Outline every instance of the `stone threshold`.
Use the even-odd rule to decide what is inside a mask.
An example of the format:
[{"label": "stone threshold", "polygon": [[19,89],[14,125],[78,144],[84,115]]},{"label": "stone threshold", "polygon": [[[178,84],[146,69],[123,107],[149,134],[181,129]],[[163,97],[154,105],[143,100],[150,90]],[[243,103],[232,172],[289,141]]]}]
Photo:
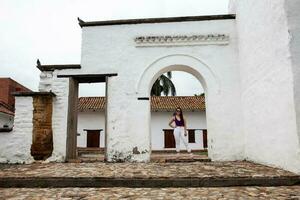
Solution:
[{"label": "stone threshold", "polygon": [[166,178],[142,178],[134,177],[130,178],[100,177],[4,177],[0,178],[0,188],[53,188],[76,187],[112,187],[147,188],[156,188],[179,187],[225,187],[248,186],[261,186],[265,187],[278,186],[289,186],[300,185],[300,176],[279,176],[277,177],[197,177],[199,178],[191,177],[182,177],[178,178],[174,177]]},{"label": "stone threshold", "polygon": [[[207,158],[194,158],[188,159],[190,158],[176,159],[172,158],[168,159],[164,158],[158,158],[156,159],[151,159],[151,161],[149,162],[156,163],[184,163],[201,162],[211,162],[211,159]],[[72,159],[68,160],[68,163],[95,163],[100,162],[105,163],[104,159],[100,158],[90,157],[81,157],[77,159]]]}]

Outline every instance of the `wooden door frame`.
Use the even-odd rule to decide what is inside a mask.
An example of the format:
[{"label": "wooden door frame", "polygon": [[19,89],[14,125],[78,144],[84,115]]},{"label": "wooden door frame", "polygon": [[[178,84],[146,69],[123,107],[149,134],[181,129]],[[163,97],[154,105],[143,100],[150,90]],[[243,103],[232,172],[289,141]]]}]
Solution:
[{"label": "wooden door frame", "polygon": [[106,86],[106,90],[105,92],[106,96],[105,119],[105,161],[107,157],[107,112],[107,108],[108,100],[107,102],[108,93],[107,86],[109,81],[109,77],[113,76],[117,76],[117,73],[113,73],[111,74],[90,74],[68,75],[58,75],[57,78],[69,78],[69,88],[68,103],[67,124],[67,128],[66,133],[67,131],[66,144],[66,161],[77,159],[77,135],[78,113],[77,109],[78,105],[78,95],[79,83],[94,83],[105,82]]},{"label": "wooden door frame", "polygon": [[66,150],[66,161],[74,159],[78,158],[77,157],[77,149],[76,151],[77,145],[77,115],[78,117],[77,109],[73,108],[77,108],[78,102],[78,90],[79,84],[77,80],[71,77],[69,79],[69,87],[68,106],[67,125],[67,129]]}]

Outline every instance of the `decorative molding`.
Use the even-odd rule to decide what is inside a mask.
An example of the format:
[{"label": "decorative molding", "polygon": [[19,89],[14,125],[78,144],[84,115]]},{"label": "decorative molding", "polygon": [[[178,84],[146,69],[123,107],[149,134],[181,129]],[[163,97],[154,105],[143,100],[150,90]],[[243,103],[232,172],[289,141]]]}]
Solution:
[{"label": "decorative molding", "polygon": [[187,46],[208,45],[225,45],[229,44],[229,35],[221,34],[209,34],[205,35],[178,35],[172,36],[168,35],[164,36],[140,36],[135,38],[134,40],[136,44],[136,48],[137,47],[168,46]]}]

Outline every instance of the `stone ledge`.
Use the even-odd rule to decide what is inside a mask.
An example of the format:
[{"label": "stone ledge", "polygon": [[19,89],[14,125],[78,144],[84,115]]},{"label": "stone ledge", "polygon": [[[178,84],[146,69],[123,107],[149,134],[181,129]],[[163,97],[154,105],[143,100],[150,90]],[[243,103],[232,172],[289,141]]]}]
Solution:
[{"label": "stone ledge", "polygon": [[15,92],[11,94],[14,96],[21,96],[25,97],[40,96],[50,96],[55,97],[56,95],[52,92]]},{"label": "stone ledge", "polygon": [[141,178],[137,177],[127,178],[92,177],[4,177],[0,178],[0,188],[20,187],[25,188],[46,188],[51,187],[55,188],[70,187],[120,187],[141,188],[145,187],[152,188],[183,187],[222,187],[245,186],[287,186],[300,185],[300,176],[280,176],[278,177],[201,177],[197,178],[191,177],[184,177],[178,178],[174,177],[170,178]]}]

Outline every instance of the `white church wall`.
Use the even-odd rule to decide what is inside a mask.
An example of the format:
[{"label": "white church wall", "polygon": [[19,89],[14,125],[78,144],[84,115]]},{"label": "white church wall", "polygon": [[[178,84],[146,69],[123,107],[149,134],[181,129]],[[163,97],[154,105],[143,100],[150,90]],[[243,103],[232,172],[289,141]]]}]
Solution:
[{"label": "white church wall", "polygon": [[4,126],[8,126],[8,128],[12,128],[13,126],[14,120],[14,116],[4,113],[0,112],[0,128],[3,128]]},{"label": "white church wall", "polygon": [[300,165],[299,142],[297,134],[294,94],[293,88],[294,84],[292,70],[290,48],[290,37],[286,14],[284,8],[284,0],[275,1],[271,0],[254,1],[238,0],[236,5],[237,19],[237,27],[239,38],[239,50],[242,90],[242,98],[245,138],[245,149],[246,159],[265,164],[279,167],[296,172],[300,173]]},{"label": "white church wall", "polygon": [[[77,71],[77,73],[93,74],[118,73],[118,76],[110,77],[107,85],[108,89],[108,161],[119,158],[126,160],[145,161],[149,160],[150,140],[150,111],[149,100],[137,100],[138,97],[144,97],[149,95],[147,91],[150,84],[139,84],[142,76],[147,80],[151,80],[156,74],[151,72],[153,65],[162,61],[157,73],[168,66],[163,64],[169,64],[179,66],[188,65],[195,71],[182,67],[174,68],[189,72],[199,72],[207,86],[207,127],[210,134],[208,139],[210,156],[213,160],[230,160],[243,159],[243,132],[241,128],[240,91],[239,84],[239,70],[237,64],[237,50],[235,26],[235,20],[215,20],[210,21],[186,22],[126,25],[83,27],[82,32],[82,59],[81,63],[82,69]],[[170,47],[136,47],[134,40],[136,36],[161,35],[178,35],[211,34],[225,34],[231,37],[228,45],[174,46]],[[140,154],[133,154],[133,148],[138,148]],[[139,132],[143,129],[147,130],[143,135]],[[167,62],[171,60],[175,62]]]},{"label": "white church wall", "polygon": [[300,11],[299,13],[300,7],[300,1],[286,0],[285,3],[285,9],[288,21],[288,31],[290,35],[290,51],[292,64],[292,68],[294,81],[293,80],[294,86],[294,99],[296,111],[296,115],[298,138],[299,148],[298,152],[299,158],[300,160],[300,55]]},{"label": "white church wall", "polygon": [[39,86],[39,91],[43,92],[47,92],[52,91],[56,95],[53,99],[52,127],[53,135],[53,149],[52,156],[46,160],[51,161],[65,161],[66,151],[67,123],[68,103],[69,81],[67,78],[57,78],[58,70],[54,71],[55,72],[49,71],[41,72]]},{"label": "white church wall", "polygon": [[15,97],[15,122],[14,127],[12,132],[5,133],[7,132],[0,133],[0,163],[31,163],[33,160],[30,150],[32,142],[32,132],[33,126],[32,122],[33,116],[33,101],[32,97]]},{"label": "white church wall", "polygon": [[87,131],[84,131],[84,129],[103,129],[100,133],[100,148],[104,148],[105,146],[105,116],[104,111],[91,111],[87,112],[78,112],[78,133],[81,135],[77,137],[77,147],[87,147]]}]

